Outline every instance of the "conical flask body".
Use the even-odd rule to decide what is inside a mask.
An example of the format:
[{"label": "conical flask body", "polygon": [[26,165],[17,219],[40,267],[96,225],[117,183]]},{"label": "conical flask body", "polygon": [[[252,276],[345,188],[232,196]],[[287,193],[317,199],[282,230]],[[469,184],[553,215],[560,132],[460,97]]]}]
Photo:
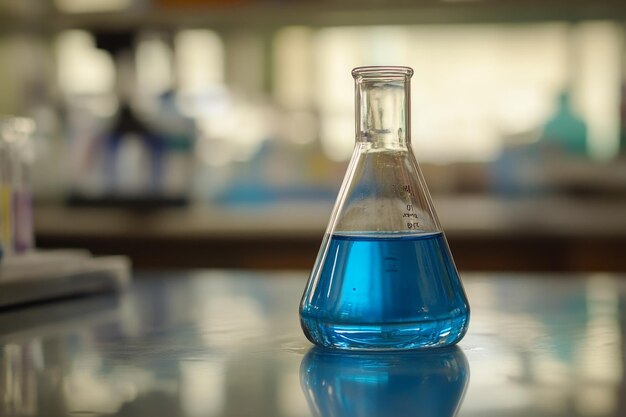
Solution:
[{"label": "conical flask body", "polygon": [[412,71],[405,67],[365,67],[355,69],[357,113],[357,136],[356,145],[315,264],[304,292],[300,307],[301,324],[307,337],[317,345],[342,349],[373,350],[418,349],[452,345],[459,341],[466,332],[469,320],[469,305],[458,273],[418,164],[410,147],[409,128],[409,81]]}]

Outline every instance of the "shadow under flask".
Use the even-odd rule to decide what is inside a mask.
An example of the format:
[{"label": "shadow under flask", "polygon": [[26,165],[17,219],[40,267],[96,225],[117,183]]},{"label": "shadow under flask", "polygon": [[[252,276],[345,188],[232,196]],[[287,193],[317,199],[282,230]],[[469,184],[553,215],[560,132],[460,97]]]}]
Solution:
[{"label": "shadow under flask", "polygon": [[355,350],[387,350],[431,348],[453,345],[465,335],[469,321],[469,304],[424,180],[410,145],[410,79],[414,71],[407,67],[360,67],[354,69],[356,113],[356,144],[313,269],[309,278],[300,306],[301,325],[307,338],[315,344],[325,347]]}]

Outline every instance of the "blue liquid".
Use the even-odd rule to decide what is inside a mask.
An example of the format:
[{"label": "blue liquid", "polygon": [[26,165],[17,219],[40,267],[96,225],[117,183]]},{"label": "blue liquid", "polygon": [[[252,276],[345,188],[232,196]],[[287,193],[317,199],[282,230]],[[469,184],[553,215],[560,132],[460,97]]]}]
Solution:
[{"label": "blue liquid", "polygon": [[400,235],[389,233],[370,234],[332,235],[317,280],[311,279],[304,294],[300,310],[301,324],[306,335],[312,342],[321,346],[348,349],[372,349],[379,350],[402,349],[414,349],[452,345],[460,340],[466,332],[469,318],[469,308],[462,285],[443,234],[439,232],[410,235]]},{"label": "blue liquid", "polygon": [[469,367],[466,357],[458,347],[438,349],[426,351],[388,352],[340,352],[315,347],[308,352],[301,363],[300,372],[302,389],[311,410],[311,414],[317,417],[337,416],[346,417],[397,417],[401,416],[438,417],[453,417],[460,406],[469,380]]}]

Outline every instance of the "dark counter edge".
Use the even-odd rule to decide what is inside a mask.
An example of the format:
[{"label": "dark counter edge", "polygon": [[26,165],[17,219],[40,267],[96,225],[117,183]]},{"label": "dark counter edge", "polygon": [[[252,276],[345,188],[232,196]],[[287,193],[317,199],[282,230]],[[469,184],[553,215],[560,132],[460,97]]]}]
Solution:
[{"label": "dark counter edge", "polygon": [[[196,268],[257,269],[265,270],[278,269],[309,269],[313,266],[322,238],[321,233],[296,236],[275,235],[261,236],[198,236],[194,237],[174,236],[139,236],[37,235],[37,245],[41,248],[86,248],[96,255],[124,254],[130,257],[134,268],[165,269]],[[626,245],[626,236],[591,236],[584,239],[561,236],[548,236],[544,234],[504,235],[481,236],[447,233],[448,240],[458,269],[464,271],[558,271],[567,272],[598,271],[615,272],[626,271],[626,258],[623,254],[623,249]]]}]

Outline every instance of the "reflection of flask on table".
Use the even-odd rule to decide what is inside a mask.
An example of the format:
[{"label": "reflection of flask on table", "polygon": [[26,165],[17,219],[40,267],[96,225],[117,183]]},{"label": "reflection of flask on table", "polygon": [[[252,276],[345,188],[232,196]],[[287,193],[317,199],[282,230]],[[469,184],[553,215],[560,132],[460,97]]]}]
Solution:
[{"label": "reflection of flask on table", "polygon": [[338,352],[314,348],[304,357],[300,370],[301,381],[303,390],[313,415],[320,417],[334,416],[351,417],[384,417],[388,416],[453,417],[460,407],[469,378],[469,367],[465,356],[459,348],[454,347],[428,351],[412,352],[373,352],[354,353]]},{"label": "reflection of flask on table", "polygon": [[364,67],[353,70],[356,86],[357,135],[355,149],[315,264],[304,293],[300,308],[301,323],[307,337],[317,345],[346,349],[370,349],[377,350],[410,349],[446,346],[458,342],[466,332],[469,318],[469,307],[462,285],[417,162],[410,148],[410,80],[413,70],[405,67]]}]

